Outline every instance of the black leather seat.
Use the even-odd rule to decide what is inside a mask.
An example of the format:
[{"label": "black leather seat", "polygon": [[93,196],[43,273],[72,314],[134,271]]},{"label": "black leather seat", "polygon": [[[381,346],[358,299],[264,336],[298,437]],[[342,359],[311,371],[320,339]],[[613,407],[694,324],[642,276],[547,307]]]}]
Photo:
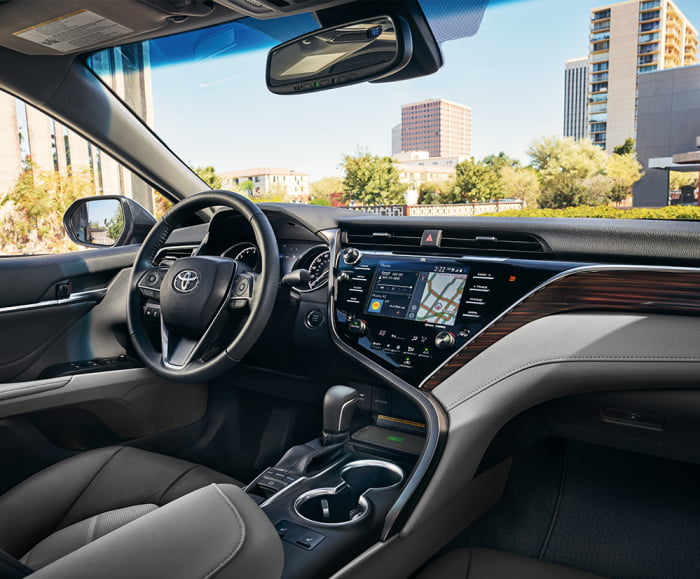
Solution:
[{"label": "black leather seat", "polygon": [[601,577],[586,572],[534,559],[488,549],[476,548],[465,548],[451,551],[440,557],[423,570],[415,579],[597,579]]},{"label": "black leather seat", "polygon": [[[125,526],[139,519],[137,527],[148,536],[148,521],[167,521],[168,528],[154,531],[163,537],[172,532],[175,540],[187,542],[188,525],[196,529],[196,522],[177,519],[177,512],[187,513],[187,505],[199,501],[224,511],[231,507],[230,519],[240,527],[241,543],[252,538],[270,540],[269,548],[263,553],[266,558],[282,550],[276,532],[257,505],[239,489],[242,484],[227,476],[207,468],[174,458],[129,447],[108,447],[84,453],[58,463],[34,475],[0,497],[0,548],[33,570],[40,569],[56,561],[117,530],[124,536],[127,531]],[[172,529],[174,523],[183,527],[181,534]],[[95,557],[97,546],[85,548]],[[154,517],[158,510],[169,512]],[[203,488],[213,483],[210,492]],[[171,576],[167,571],[160,576]],[[250,560],[250,548],[246,553]]]}]

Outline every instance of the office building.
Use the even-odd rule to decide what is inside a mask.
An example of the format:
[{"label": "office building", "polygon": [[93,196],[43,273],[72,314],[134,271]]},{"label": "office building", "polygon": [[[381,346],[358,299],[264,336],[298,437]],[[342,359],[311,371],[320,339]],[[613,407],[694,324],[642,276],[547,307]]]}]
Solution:
[{"label": "office building", "polygon": [[643,178],[634,185],[634,206],[666,206],[669,202],[669,171],[687,171],[696,176],[700,170],[700,163],[679,164],[679,160],[692,155],[684,155],[694,150],[697,157],[700,132],[700,66],[691,66],[656,72],[639,77],[637,156],[645,172]]},{"label": "office building", "polygon": [[579,140],[588,137],[587,107],[588,93],[588,70],[589,62],[587,56],[568,60],[565,64],[565,91],[563,136]]},{"label": "office building", "polygon": [[403,150],[401,140],[401,135],[402,127],[400,123],[392,127],[392,134],[391,132],[392,140],[392,145],[391,147],[392,155],[400,154]]},{"label": "office building", "polygon": [[285,168],[276,168],[262,167],[218,173],[222,180],[222,188],[248,194],[253,198],[258,197],[269,197],[279,196],[290,202],[305,203],[309,201],[310,186],[308,174]]},{"label": "office building", "polygon": [[421,102],[408,104],[401,106],[401,151],[428,151],[430,157],[471,156],[471,111],[470,107],[441,99],[429,99]]},{"label": "office building", "polygon": [[[134,199],[153,213],[154,207],[153,191],[141,180],[106,154],[71,130],[22,100],[0,91],[0,117],[7,121],[0,127],[0,200],[10,191],[20,175],[24,164],[31,160],[33,166],[42,171],[56,171],[63,175],[85,172],[89,175],[97,195],[123,195]],[[153,109],[150,70],[150,60],[146,45],[133,45],[117,50],[104,51],[92,57],[92,66],[112,89],[127,102],[132,109],[148,123],[152,123]]]},{"label": "office building", "polygon": [[671,0],[629,0],[623,2],[600,7],[592,10],[590,27],[588,127],[589,135],[593,142],[611,152],[629,137],[636,138],[637,105],[637,81],[640,76],[654,71],[697,64],[698,58],[698,38],[696,29]]}]

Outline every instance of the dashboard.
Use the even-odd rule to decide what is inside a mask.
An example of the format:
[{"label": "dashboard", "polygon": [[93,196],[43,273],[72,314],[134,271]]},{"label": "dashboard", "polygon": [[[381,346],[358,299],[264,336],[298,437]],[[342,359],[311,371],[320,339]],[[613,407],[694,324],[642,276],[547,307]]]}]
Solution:
[{"label": "dashboard", "polygon": [[[167,266],[169,261],[196,253],[201,255],[220,256],[236,260],[256,273],[260,272],[259,252],[252,229],[245,219],[233,211],[219,211],[214,217],[205,234],[197,241],[193,238],[181,246],[164,248],[156,260],[157,265]],[[298,227],[291,227],[287,223],[285,228],[278,224],[278,242],[281,278],[293,271],[302,269],[308,271],[308,280],[298,282],[292,285],[295,290],[303,293],[314,292],[327,286],[329,276],[330,248],[317,237]]]},{"label": "dashboard", "polygon": [[568,264],[553,262],[529,262],[525,260],[479,260],[462,257],[414,256],[372,251],[361,252],[354,248],[346,248],[341,254],[337,269],[337,288],[334,311],[334,321],[344,342],[412,385],[418,386],[430,375],[502,313],[545,280],[572,266]]},{"label": "dashboard", "polygon": [[[407,385],[430,391],[481,351],[521,325],[547,315],[571,311],[592,310],[695,314],[694,304],[700,303],[693,278],[700,256],[694,223],[597,220],[500,219],[494,218],[399,220],[324,208],[265,205],[264,209],[278,240],[281,278],[300,268],[309,271],[309,280],[292,285],[297,298],[279,303],[269,333],[285,346],[269,358],[270,345],[259,347],[256,363],[273,365],[286,357],[288,370],[298,366],[307,356],[312,359],[307,368],[338,359],[333,342],[367,369],[375,367]],[[221,211],[208,224],[183,229],[187,236],[171,238],[162,259],[178,256],[178,251],[230,257],[258,269],[258,252],[250,225],[233,211]]]}]

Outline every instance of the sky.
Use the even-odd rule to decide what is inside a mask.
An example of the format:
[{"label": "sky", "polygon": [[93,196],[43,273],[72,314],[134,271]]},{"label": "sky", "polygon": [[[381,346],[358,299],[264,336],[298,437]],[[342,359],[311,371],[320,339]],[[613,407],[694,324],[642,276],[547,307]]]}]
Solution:
[{"label": "sky", "polygon": [[[445,65],[434,75],[397,83],[363,84],[310,94],[286,96],[275,95],[266,90],[264,77],[266,49],[208,63],[216,72],[201,66],[186,71],[182,66],[154,68],[153,74],[155,130],[184,161],[193,166],[214,166],[218,172],[258,167],[282,167],[309,174],[311,181],[327,176],[342,176],[341,165],[343,155],[364,152],[380,155],[391,155],[391,129],[400,122],[400,105],[432,98],[444,98],[472,108],[472,155],[477,158],[502,151],[527,163],[527,146],[536,138],[561,134],[563,121],[564,63],[567,59],[588,55],[589,11],[607,2],[587,0],[492,0],[476,36],[445,42],[442,47]],[[682,12],[700,29],[700,0],[674,0]]]}]

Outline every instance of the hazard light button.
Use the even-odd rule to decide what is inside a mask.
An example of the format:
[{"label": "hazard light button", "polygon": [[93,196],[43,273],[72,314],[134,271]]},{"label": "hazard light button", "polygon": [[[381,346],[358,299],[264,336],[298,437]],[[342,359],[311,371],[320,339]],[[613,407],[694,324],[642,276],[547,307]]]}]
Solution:
[{"label": "hazard light button", "polygon": [[442,230],[424,230],[421,240],[421,246],[432,247],[439,247],[440,245],[442,234]]}]

